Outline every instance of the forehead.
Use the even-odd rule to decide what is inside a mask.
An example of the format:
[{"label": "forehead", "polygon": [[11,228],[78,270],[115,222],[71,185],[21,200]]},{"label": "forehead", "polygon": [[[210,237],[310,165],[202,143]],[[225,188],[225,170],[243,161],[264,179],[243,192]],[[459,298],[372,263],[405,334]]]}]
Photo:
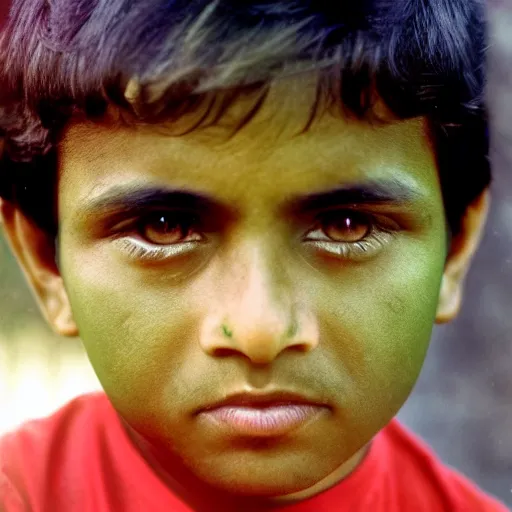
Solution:
[{"label": "forehead", "polygon": [[380,125],[348,120],[331,112],[325,112],[317,117],[307,132],[299,134],[307,121],[315,98],[315,88],[311,82],[284,81],[271,88],[269,96],[254,119],[231,138],[232,130],[251,104],[251,98],[239,99],[215,126],[198,129],[189,134],[176,136],[191,120],[184,118],[173,126],[144,126],[122,127],[115,123],[80,122],[71,124],[66,131],[60,145],[61,179],[66,183],[73,184],[75,199],[88,196],[121,181],[189,187],[208,193],[240,197],[256,191],[265,192],[270,200],[276,200],[282,192],[292,188],[298,192],[321,190],[341,182],[349,184],[382,179],[397,178],[419,188],[435,189],[438,185],[435,159],[427,134],[425,120],[420,118]]}]

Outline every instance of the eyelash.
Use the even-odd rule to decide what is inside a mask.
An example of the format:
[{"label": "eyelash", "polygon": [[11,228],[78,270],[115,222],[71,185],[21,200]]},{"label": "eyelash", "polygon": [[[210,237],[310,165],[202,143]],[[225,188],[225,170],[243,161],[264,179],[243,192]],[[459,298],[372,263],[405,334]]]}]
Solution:
[{"label": "eyelash", "polygon": [[[389,222],[385,223],[374,216],[366,213],[364,216],[368,220],[369,230],[367,235],[362,239],[356,242],[339,242],[332,240],[326,235],[321,239],[312,239],[308,240],[307,236],[313,232],[322,231],[322,215],[319,221],[320,227],[309,232],[303,239],[304,242],[317,248],[326,253],[333,254],[338,258],[360,261],[372,258],[392,240],[398,230],[398,226],[392,227]],[[340,210],[341,215],[350,215],[351,210]]]},{"label": "eyelash", "polygon": [[[369,232],[362,240],[355,242],[339,242],[331,240],[326,234],[324,239],[310,239],[306,238],[313,232],[320,231],[328,224],[325,222],[326,214],[316,217],[316,227],[306,234],[302,241],[323,251],[343,259],[362,260],[371,258],[393,238],[397,231],[397,227],[391,227],[370,214],[362,215],[368,220]],[[138,232],[142,223],[140,218],[136,223],[119,231],[119,235],[114,241],[118,246],[130,259],[149,262],[158,262],[184,254],[196,248],[198,244],[205,241],[204,236],[199,240],[180,242],[164,245],[159,245],[139,239],[133,238],[133,234]],[[184,226],[192,216],[182,213],[177,216]],[[338,211],[342,215],[354,215],[353,211],[347,209]],[[333,211],[327,213],[332,217]]]},{"label": "eyelash", "polygon": [[157,245],[150,245],[145,242],[124,237],[115,240],[115,242],[119,247],[123,251],[133,260],[150,261],[156,262],[164,260],[184,254],[197,247],[198,241],[183,242],[172,244],[159,246]]}]

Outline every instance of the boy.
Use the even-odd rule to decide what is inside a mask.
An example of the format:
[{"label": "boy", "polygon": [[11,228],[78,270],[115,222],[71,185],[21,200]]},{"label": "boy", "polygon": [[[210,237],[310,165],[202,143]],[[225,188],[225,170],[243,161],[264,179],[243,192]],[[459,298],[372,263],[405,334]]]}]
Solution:
[{"label": "boy", "polygon": [[435,459],[430,451],[392,419],[412,389],[422,365],[434,322],[451,321],[460,307],[463,280],[482,233],[488,205],[489,174],[482,95],[483,16],[478,2],[458,1],[285,2],[76,0],[15,0],[1,44],[8,100],[4,101],[5,154],[2,172],[4,230],[49,322],[60,335],[80,336],[105,392],[78,398],[47,419],[32,421],[4,437],[0,444],[3,507],[11,511],[238,511],[275,509],[293,511],[503,511],[504,507]]}]

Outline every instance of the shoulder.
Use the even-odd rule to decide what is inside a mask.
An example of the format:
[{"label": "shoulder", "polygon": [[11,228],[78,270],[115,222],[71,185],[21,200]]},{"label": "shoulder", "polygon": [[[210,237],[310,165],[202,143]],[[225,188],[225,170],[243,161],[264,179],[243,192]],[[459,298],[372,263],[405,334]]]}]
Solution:
[{"label": "shoulder", "polygon": [[7,476],[7,475],[0,471],[0,512],[25,512],[28,508],[27,504],[20,493]]},{"label": "shoulder", "polygon": [[40,453],[56,448],[57,438],[60,444],[82,427],[86,427],[88,423],[98,421],[102,411],[107,405],[108,401],[104,393],[89,393],[75,398],[47,417],[31,420],[24,423],[16,429],[1,436],[0,441],[1,467],[5,467],[10,460],[9,455],[13,453],[18,456],[25,456],[29,457],[35,452]]},{"label": "shoulder", "polygon": [[443,504],[443,510],[457,511],[494,512],[507,512],[508,509],[494,498],[486,494],[466,477],[452,468],[442,463],[425,442],[411,432],[397,421],[393,420],[382,432],[383,449],[392,452],[392,457],[388,458],[393,461],[393,474],[400,476],[402,487],[415,489],[416,493],[420,492],[427,499]]},{"label": "shoulder", "polygon": [[[31,502],[45,487],[45,479],[52,475],[62,465],[70,464],[77,450],[82,449],[86,445],[85,436],[91,435],[91,430],[97,430],[96,426],[105,421],[105,412],[108,408],[108,401],[104,393],[93,393],[75,398],[48,417],[28,421],[16,429],[0,437],[0,487],[1,493],[0,512],[4,512],[3,507],[8,511],[22,511],[30,509],[27,501]],[[9,509],[5,503],[9,503]]]}]

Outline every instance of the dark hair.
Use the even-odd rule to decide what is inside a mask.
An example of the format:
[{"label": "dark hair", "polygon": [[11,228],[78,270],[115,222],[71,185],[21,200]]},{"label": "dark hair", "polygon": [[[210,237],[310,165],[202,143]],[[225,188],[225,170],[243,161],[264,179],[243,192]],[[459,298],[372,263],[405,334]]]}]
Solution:
[{"label": "dark hair", "polygon": [[483,104],[485,27],[482,0],[360,0],[353,2],[326,0],[251,1],[247,0],[13,0],[10,17],[0,40],[4,98],[0,98],[0,132],[4,137],[4,152],[0,175],[0,196],[15,202],[44,229],[56,234],[57,226],[54,192],[58,162],[56,147],[62,129],[73,116],[100,119],[110,106],[116,106],[126,120],[153,124],[176,119],[188,111],[201,113],[192,129],[217,122],[232,102],[242,94],[252,93],[256,99],[237,129],[249,121],[263,102],[270,83],[281,77],[314,71],[319,75],[317,98],[306,131],[322,102],[349,117],[379,123],[373,108],[376,99],[382,100],[398,120],[425,115],[435,150],[450,231],[456,234],[465,209],[490,184],[486,114]]}]

